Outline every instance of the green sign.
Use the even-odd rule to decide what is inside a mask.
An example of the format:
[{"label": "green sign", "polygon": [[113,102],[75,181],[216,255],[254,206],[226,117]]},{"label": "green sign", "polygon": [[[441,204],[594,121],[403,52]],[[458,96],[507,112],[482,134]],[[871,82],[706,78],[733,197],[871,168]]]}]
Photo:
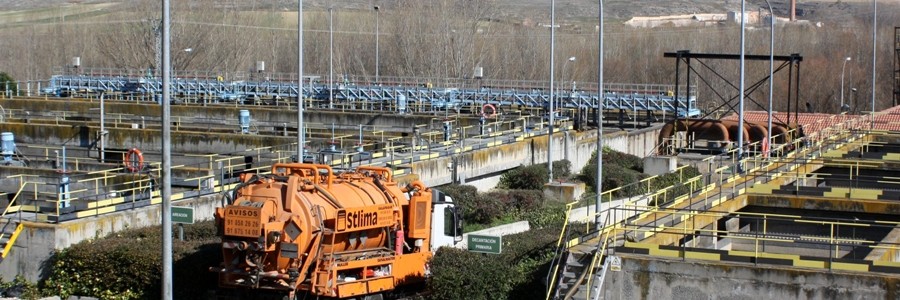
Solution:
[{"label": "green sign", "polygon": [[194,223],[193,211],[193,207],[183,207],[171,206],[171,218],[173,223],[192,224]]},{"label": "green sign", "polygon": [[493,254],[500,254],[502,247],[502,237],[498,236],[470,235],[468,235],[467,242],[468,250],[472,252],[486,253]]}]

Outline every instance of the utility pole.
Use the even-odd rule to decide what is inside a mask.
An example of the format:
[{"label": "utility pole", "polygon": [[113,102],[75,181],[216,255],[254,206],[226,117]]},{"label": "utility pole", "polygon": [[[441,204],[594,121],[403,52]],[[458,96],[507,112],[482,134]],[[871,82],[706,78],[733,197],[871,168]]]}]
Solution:
[{"label": "utility pole", "polygon": [[304,148],[305,144],[304,129],[304,113],[303,74],[303,0],[298,0],[298,80],[298,89],[297,91],[298,107],[297,117],[298,121],[298,138],[297,161],[302,163],[304,160]]},{"label": "utility pole", "polygon": [[162,237],[163,241],[162,250],[163,279],[162,290],[162,299],[171,300],[173,296],[172,283],[173,274],[172,241],[171,198],[171,146],[170,85],[171,60],[170,53],[170,0],[163,0],[162,7],[163,20],[162,29],[162,61],[163,65],[162,76],[162,131],[162,184],[161,188],[162,206]]},{"label": "utility pole", "polygon": [[550,74],[549,101],[549,107],[548,112],[549,116],[548,133],[548,166],[549,182],[553,182],[553,169],[552,165],[553,161],[553,136],[554,114],[554,82],[555,46],[555,0],[551,0],[551,14],[550,37],[551,41],[550,54]]}]

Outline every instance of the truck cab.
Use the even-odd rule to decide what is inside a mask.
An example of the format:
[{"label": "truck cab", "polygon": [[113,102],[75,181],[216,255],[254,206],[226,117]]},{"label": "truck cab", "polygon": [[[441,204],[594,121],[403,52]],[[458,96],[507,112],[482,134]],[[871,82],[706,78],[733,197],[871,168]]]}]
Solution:
[{"label": "truck cab", "polygon": [[431,242],[430,251],[435,252],[439,248],[443,246],[451,247],[462,241],[463,237],[462,218],[461,210],[453,201],[451,197],[436,189],[432,189],[432,206],[433,204],[432,215]]}]

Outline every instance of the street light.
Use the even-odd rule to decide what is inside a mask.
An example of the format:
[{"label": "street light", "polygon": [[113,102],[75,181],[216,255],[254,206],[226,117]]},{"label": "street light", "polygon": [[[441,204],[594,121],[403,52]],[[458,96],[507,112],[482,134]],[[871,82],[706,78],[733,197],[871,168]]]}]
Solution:
[{"label": "street light", "polygon": [[[597,119],[597,147],[596,186],[595,213],[595,227],[599,229],[603,221],[600,215],[600,210],[602,202],[602,178],[603,174],[602,170],[603,152],[604,139],[603,134],[603,117],[604,91],[603,85],[604,81],[604,27],[603,0],[598,0],[599,10],[598,15],[599,19],[598,58],[598,84]],[[599,295],[599,287],[594,291]]]},{"label": "street light", "polygon": [[380,6],[374,6],[376,24],[375,25],[375,79],[376,85],[379,81],[379,12]]},{"label": "street light", "polygon": [[[745,89],[745,29],[746,25],[745,25],[747,17],[745,8],[746,0],[741,0],[740,45],[740,65],[739,104],[739,110],[738,114],[739,122],[738,129],[739,127],[739,132],[743,130],[744,126],[744,111]],[[742,162],[744,151],[744,137],[742,133],[738,133],[737,165],[739,173],[743,173]]]},{"label": "street light", "polygon": [[[576,59],[575,55],[568,58],[568,59],[564,64],[562,75],[565,76],[567,73],[567,67],[569,63],[570,62],[574,62]],[[558,88],[558,89],[563,90],[563,84],[561,83]],[[555,100],[559,101],[559,95],[557,95],[557,99]]]},{"label": "street light", "polygon": [[334,51],[333,28],[333,8],[329,6],[328,10],[329,16],[329,109],[333,109],[333,57]]},{"label": "street light", "polygon": [[[849,103],[853,103],[854,110],[857,110],[858,108],[858,103],[855,103],[854,100],[855,97],[857,92],[857,88],[851,88],[850,90]],[[848,112],[850,106],[848,104]]]},{"label": "street light", "polygon": [[873,29],[872,66],[872,80],[871,103],[871,129],[874,129],[875,125],[875,107],[876,79],[877,41],[877,0],[873,0]]},{"label": "street light", "polygon": [[847,62],[851,61],[851,57],[846,57],[842,64],[841,83],[840,105],[839,110],[842,111],[846,110],[845,109],[844,96],[844,73],[846,65]]},{"label": "street light", "polygon": [[551,0],[551,13],[550,36],[550,63],[549,98],[548,96],[549,104],[548,145],[548,172],[549,178],[548,182],[553,182],[553,171],[552,167],[553,159],[553,131],[554,113],[553,115],[554,107],[554,88],[555,46],[555,30],[556,26],[555,21],[555,0]]},{"label": "street light", "polygon": [[303,89],[303,0],[298,0],[298,78],[297,101],[298,99],[297,117],[298,139],[297,158],[297,162],[304,162],[304,147],[305,143],[304,132],[304,112]]}]

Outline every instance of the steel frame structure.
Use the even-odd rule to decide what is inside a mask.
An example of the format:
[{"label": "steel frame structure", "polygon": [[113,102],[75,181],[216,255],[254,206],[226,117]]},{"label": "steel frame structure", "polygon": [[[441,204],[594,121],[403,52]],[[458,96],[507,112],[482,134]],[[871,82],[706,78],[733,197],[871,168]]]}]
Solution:
[{"label": "steel frame structure", "polygon": [[[687,49],[674,52],[666,52],[663,57],[676,58],[675,87],[676,85],[675,97],[679,96],[681,92],[678,88],[681,81],[681,63],[684,62],[686,66],[687,76],[686,94],[691,95],[691,73],[699,74],[696,68],[691,66],[692,60],[696,60],[704,67],[715,74],[719,78],[725,80],[733,89],[739,89],[736,85],[732,84],[719,73],[708,66],[703,60],[740,60],[739,54],[693,53]],[[789,72],[788,81],[788,120],[784,124],[790,124],[791,103],[794,102],[794,117],[796,121],[799,110],[799,103],[800,63],[804,58],[799,54],[786,55],[770,57],[769,55],[745,55],[745,60],[758,61],[767,61],[771,59],[783,63],[774,70],[773,75],[787,67]],[[743,91],[748,98],[761,107],[768,107],[758,103],[748,95],[767,82],[769,74],[749,86]],[[731,102],[739,96],[736,96],[727,99],[717,92],[716,93],[724,102],[714,110],[727,106],[732,110],[736,112]],[[709,86],[709,82],[701,76],[700,81]],[[685,107],[679,106],[674,109],[680,112]],[[705,119],[713,112],[706,112]],[[688,111],[695,107],[687,107]],[[679,113],[677,117],[681,117],[683,113]]]},{"label": "steel frame structure", "polygon": [[[439,88],[428,85],[389,86],[385,85],[343,83],[335,85],[333,92],[335,100],[347,103],[361,102],[374,103],[396,103],[402,99],[412,102],[425,102],[436,108],[454,108],[487,105],[537,107],[547,107],[551,96],[547,90],[536,88],[515,89],[482,86],[477,88]],[[272,97],[295,98],[298,94],[296,82],[287,81],[227,81],[220,78],[187,79],[176,77],[172,82],[172,94],[178,97],[206,97],[225,101]],[[120,93],[126,95],[152,96],[144,99],[159,100],[154,96],[160,94],[161,82],[152,76],[135,76],[139,72],[133,72],[128,76],[69,74],[52,76],[49,87],[41,93],[64,96],[74,93]],[[639,89],[631,90],[624,88],[620,90],[607,87],[603,95],[603,107],[607,110],[646,111],[664,111],[672,114],[680,107],[690,107],[677,111],[680,117],[693,117],[701,114],[697,104],[696,96],[689,94],[679,97],[671,96],[666,93]],[[588,109],[597,107],[598,97],[596,90],[585,89],[558,93],[554,105],[561,109]],[[319,76],[310,76],[303,79],[311,83],[303,85],[303,94],[306,99],[329,100],[328,84],[314,81]]]}]

